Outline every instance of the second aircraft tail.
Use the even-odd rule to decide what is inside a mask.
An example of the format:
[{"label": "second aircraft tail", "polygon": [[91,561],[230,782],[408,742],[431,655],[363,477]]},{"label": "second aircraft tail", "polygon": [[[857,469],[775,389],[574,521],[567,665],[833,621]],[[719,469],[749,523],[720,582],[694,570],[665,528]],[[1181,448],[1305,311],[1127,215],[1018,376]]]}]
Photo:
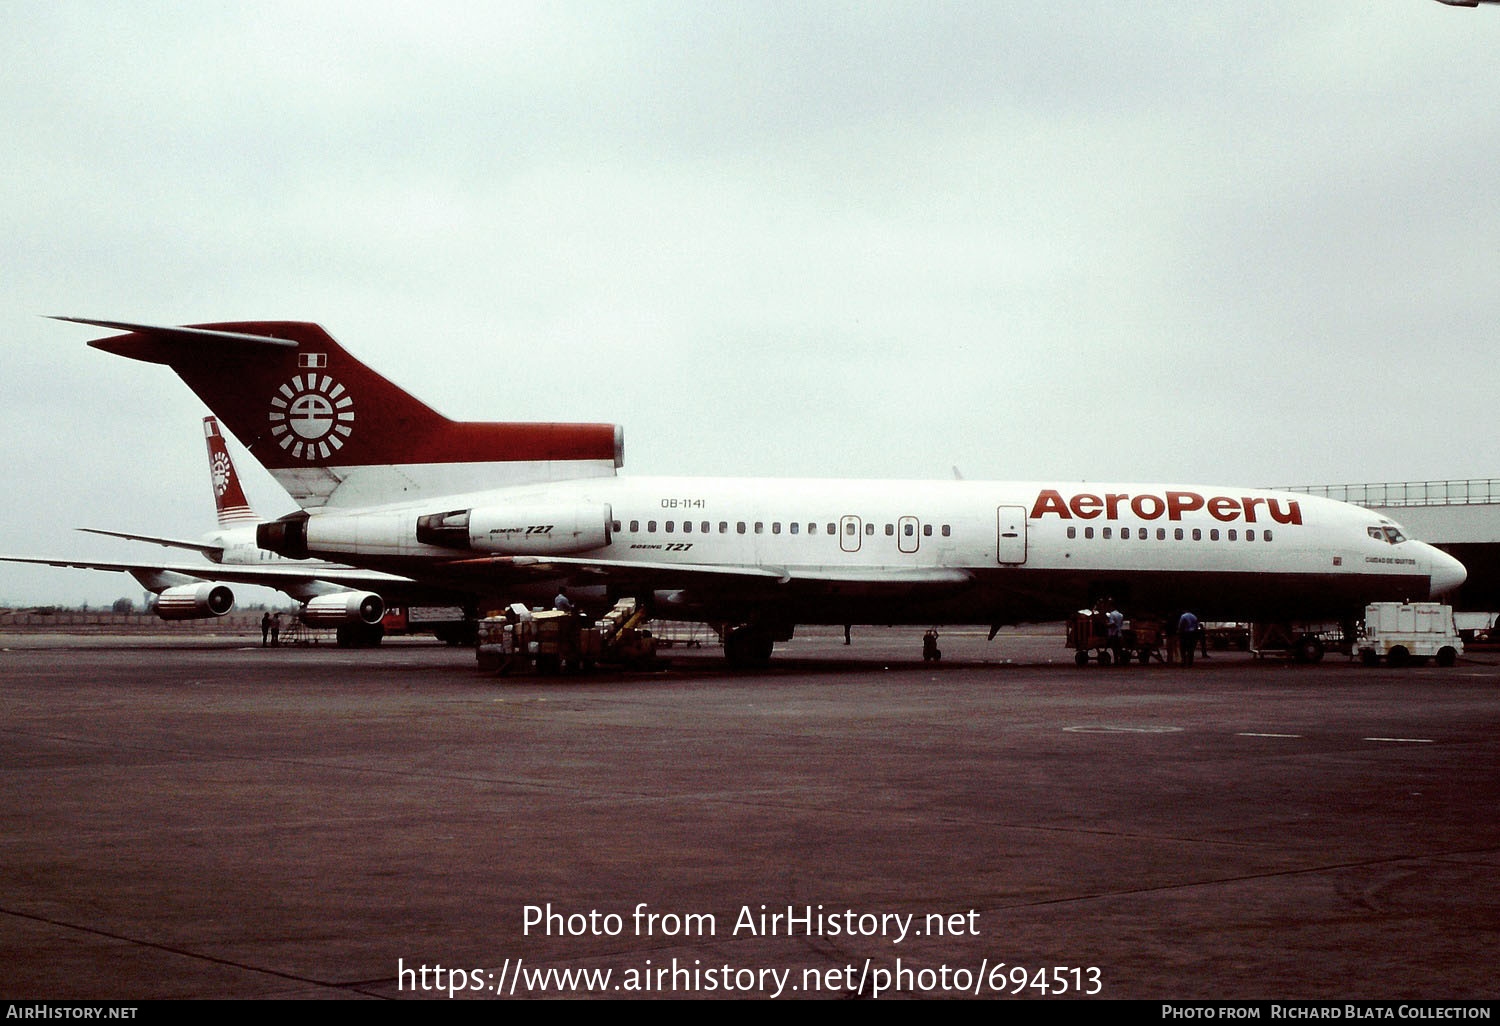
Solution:
[{"label": "second aircraft tail", "polygon": [[220,430],[216,419],[210,416],[204,418],[203,423],[218,525],[225,528],[256,523],[260,521],[249,505]]}]

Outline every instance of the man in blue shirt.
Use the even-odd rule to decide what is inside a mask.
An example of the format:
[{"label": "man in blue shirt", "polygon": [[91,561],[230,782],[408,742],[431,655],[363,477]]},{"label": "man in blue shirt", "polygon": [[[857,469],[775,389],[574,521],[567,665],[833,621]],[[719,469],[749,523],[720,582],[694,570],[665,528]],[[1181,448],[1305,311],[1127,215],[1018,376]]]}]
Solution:
[{"label": "man in blue shirt", "polygon": [[1177,632],[1179,636],[1179,649],[1180,657],[1184,666],[1193,666],[1194,655],[1198,640],[1199,621],[1191,611],[1184,611],[1179,619],[1177,626]]}]

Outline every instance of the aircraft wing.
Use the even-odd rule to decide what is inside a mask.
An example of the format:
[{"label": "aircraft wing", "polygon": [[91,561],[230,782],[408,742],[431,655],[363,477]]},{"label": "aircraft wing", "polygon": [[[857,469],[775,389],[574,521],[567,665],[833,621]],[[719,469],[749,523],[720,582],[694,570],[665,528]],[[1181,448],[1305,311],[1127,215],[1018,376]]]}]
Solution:
[{"label": "aircraft wing", "polygon": [[36,557],[0,556],[0,561],[35,564],[66,568],[88,569],[129,573],[148,589],[205,581],[257,585],[282,591],[301,602],[322,595],[352,590],[376,592],[392,604],[414,601],[417,595],[433,600],[433,592],[439,592],[435,599],[446,604],[458,598],[446,589],[426,586],[408,577],[376,571],[353,569],[312,568],[117,562]]},{"label": "aircraft wing", "polygon": [[744,596],[834,594],[855,597],[872,597],[895,594],[934,597],[967,589],[974,580],[967,571],[949,568],[855,568],[739,566],[590,559],[580,557],[494,556],[451,561],[440,565],[443,576],[453,581],[468,579],[478,586],[493,590],[507,578],[565,578],[575,584],[599,583],[653,590],[702,590],[721,595]]}]

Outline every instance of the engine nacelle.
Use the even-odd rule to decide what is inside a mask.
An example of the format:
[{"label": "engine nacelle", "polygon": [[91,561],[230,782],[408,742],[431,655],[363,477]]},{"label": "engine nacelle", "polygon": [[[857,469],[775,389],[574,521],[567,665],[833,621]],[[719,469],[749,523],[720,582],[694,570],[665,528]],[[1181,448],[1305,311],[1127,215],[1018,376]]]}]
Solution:
[{"label": "engine nacelle", "polygon": [[180,585],[167,588],[159,593],[155,606],[155,612],[161,619],[170,621],[213,618],[224,616],[232,610],[234,603],[232,590],[223,584],[204,583]]},{"label": "engine nacelle", "polygon": [[256,530],[256,547],[290,558],[305,559],[309,557],[307,542],[307,525],[310,515],[300,511],[283,517],[276,521],[258,524]]},{"label": "engine nacelle", "polygon": [[311,627],[338,627],[362,624],[372,626],[381,623],[385,610],[385,603],[381,597],[373,593],[346,592],[315,597],[305,604],[300,614],[302,622]]},{"label": "engine nacelle", "polygon": [[502,506],[480,507],[421,516],[417,523],[416,539],[425,544],[510,555],[564,555],[587,551],[610,545],[612,538],[612,511],[608,504],[507,504]]}]

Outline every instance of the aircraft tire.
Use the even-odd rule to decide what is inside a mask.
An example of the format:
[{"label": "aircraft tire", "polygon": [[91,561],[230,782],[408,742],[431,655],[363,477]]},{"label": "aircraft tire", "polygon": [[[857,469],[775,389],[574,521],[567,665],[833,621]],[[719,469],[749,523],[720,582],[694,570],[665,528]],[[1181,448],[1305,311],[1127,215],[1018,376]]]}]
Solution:
[{"label": "aircraft tire", "polygon": [[724,641],[725,656],[731,667],[738,669],[756,669],[765,667],[770,661],[774,646],[769,634],[763,630],[749,625],[735,628],[728,633]]}]

